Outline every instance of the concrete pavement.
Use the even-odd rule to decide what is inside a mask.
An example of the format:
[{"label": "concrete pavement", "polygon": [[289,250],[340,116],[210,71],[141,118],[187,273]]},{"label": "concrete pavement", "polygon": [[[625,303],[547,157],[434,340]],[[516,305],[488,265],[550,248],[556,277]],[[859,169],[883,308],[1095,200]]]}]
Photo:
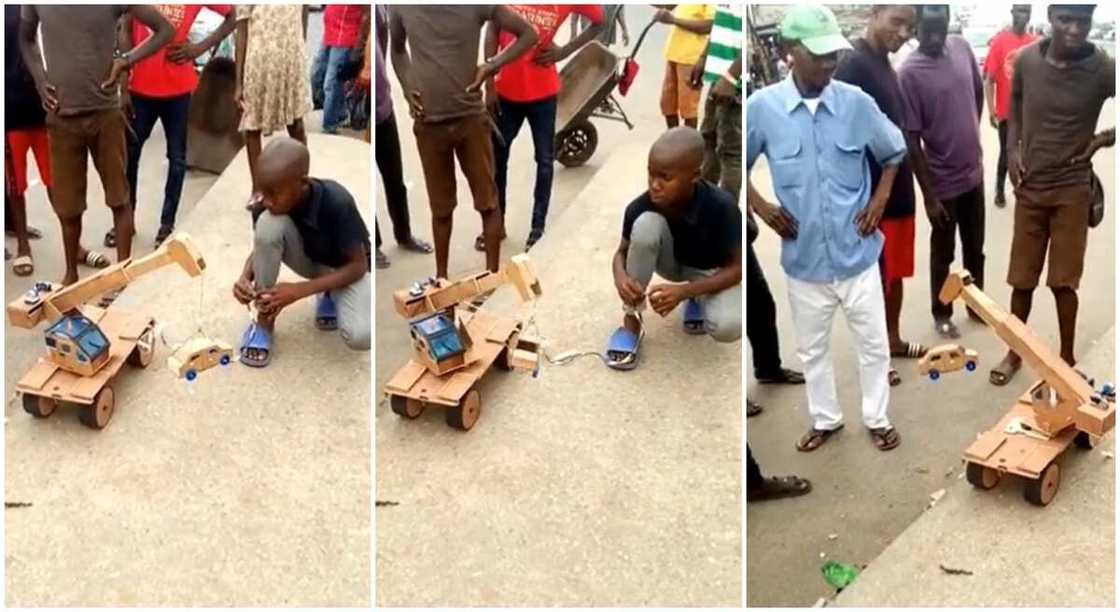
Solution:
[{"label": "concrete pavement", "polygon": [[[481,381],[482,415],[473,430],[465,433],[448,428],[437,408],[410,422],[398,418],[380,398],[384,383],[410,356],[405,322],[392,311],[390,292],[435,272],[432,256],[405,255],[394,247],[386,214],[377,206],[393,267],[378,272],[376,394],[377,500],[396,503],[377,508],[377,604],[384,606],[737,606],[741,600],[741,427],[740,344],[723,345],[682,334],[678,311],[665,320],[650,314],[641,367],[632,372],[614,372],[591,357],[563,367],[543,365],[539,379],[520,373],[491,372]],[[645,189],[648,148],[665,127],[657,106],[665,30],[653,29],[638,56],[643,68],[630,95],[620,100],[637,126],[634,131],[596,119],[601,146],[588,165],[574,170],[557,166],[548,229],[532,253],[545,293],[532,312],[552,355],[575,348],[601,350],[621,317],[608,266],[618,243],[623,207]],[[527,126],[513,145],[504,259],[521,251],[527,233],[534,171]],[[400,129],[415,233],[430,238],[427,200],[410,124],[394,82],[394,101]],[[484,258],[471,247],[480,226],[461,178],[450,263],[452,276],[482,268]],[[513,314],[511,289],[501,289],[486,306]],[[652,14],[646,7],[627,7],[633,36]]]},{"label": "concrete pavement", "polygon": [[[42,330],[6,329],[6,500],[33,504],[6,510],[6,593],[8,606],[368,606],[370,602],[369,353],[351,353],[337,336],[313,329],[313,303],[295,304],[279,322],[273,363],[265,370],[253,370],[237,364],[205,373],[190,387],[166,370],[167,346],[159,346],[152,366],[142,371],[126,367],[113,384],[118,402],[112,422],[100,433],[81,426],[73,409],[64,408],[45,421],[25,415],[13,391],[15,382],[41,354]],[[113,308],[149,313],[164,325],[167,341],[173,345],[198,330],[236,345],[249,317],[229,293],[251,247],[249,219],[243,205],[250,189],[243,152],[178,226],[190,234],[208,262],[202,280],[190,279],[175,269],[161,270],[134,283]],[[349,138],[311,134],[312,175],[338,179],[349,188],[363,211],[369,211],[368,144]],[[56,225],[51,225],[41,188],[30,195],[34,221],[48,233],[37,245],[39,268],[34,278],[57,278],[62,274]],[[100,235],[108,225],[92,169],[88,235]],[[23,292],[31,282],[7,272],[5,282],[9,300]],[[162,189],[163,174],[143,172],[145,197]],[[135,254],[148,253],[147,241],[137,240]],[[141,238],[154,227],[141,227]]]},{"label": "concrete pavement", "polygon": [[[891,417],[902,436],[902,446],[885,455],[873,447],[859,420],[859,389],[856,356],[846,324],[837,321],[832,342],[838,395],[849,425],[844,432],[814,453],[798,453],[793,445],[809,426],[804,387],[748,386],[748,393],[767,408],[763,414],[748,421],[747,438],[765,474],[795,474],[811,479],[815,490],[805,497],[747,507],[748,606],[809,605],[832,592],[818,571],[825,558],[858,565],[869,563],[922,514],[931,493],[948,485],[959,472],[959,455],[976,433],[988,428],[1033,379],[1025,370],[1006,388],[991,387],[986,374],[1001,358],[1006,348],[996,336],[966,318],[958,306],[955,319],[962,332],[962,343],[980,352],[982,365],[976,373],[935,384],[917,376],[916,361],[894,360],[905,381],[891,392]],[[1094,157],[1094,165],[1109,197],[1105,221],[1090,232],[1085,275],[1081,285],[1077,354],[1084,355],[1090,343],[1114,327],[1115,286],[1114,149],[1103,149]],[[1008,263],[1014,204],[999,210],[992,205],[998,144],[996,131],[986,123],[981,126],[987,190],[986,218],[987,293],[1006,308],[1011,292],[1005,280]],[[929,225],[919,200],[915,255],[916,276],[906,282],[901,326],[904,339],[931,345],[940,343],[930,318]],[[782,355],[787,366],[800,369],[789,309],[785,276],[779,264],[779,238],[765,226],[755,246],[777,304]],[[1058,338],[1053,296],[1044,288],[1036,292],[1029,324],[1044,340],[1057,348]],[[766,197],[774,197],[765,164],[760,163],[751,179]],[[1102,111],[1099,130],[1115,125],[1115,106],[1110,101]],[[1110,376],[1109,372],[1090,372],[1100,380]],[[1019,504],[1017,495],[1007,503]]]},{"label": "concrete pavement", "polygon": [[[991,491],[979,491],[959,477],[946,486],[946,495],[888,546],[853,583],[836,597],[835,606],[953,607],[990,606],[1025,607],[1115,607],[1115,460],[1115,435],[1110,435],[1092,452],[1072,447],[1059,459],[1061,478],[1058,494],[1047,508],[1032,507],[1022,499],[1020,478],[1007,478]],[[1095,340],[1078,367],[1110,380],[1115,369],[1115,329]],[[969,575],[951,575],[941,571],[940,565],[973,572]]]}]

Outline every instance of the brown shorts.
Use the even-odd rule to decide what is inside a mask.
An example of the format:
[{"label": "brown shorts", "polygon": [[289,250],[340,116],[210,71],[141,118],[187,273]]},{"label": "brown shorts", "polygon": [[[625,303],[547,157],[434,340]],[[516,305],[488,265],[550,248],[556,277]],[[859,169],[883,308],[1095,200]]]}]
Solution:
[{"label": "brown shorts", "polygon": [[86,209],[87,187],[87,156],[91,156],[102,183],[107,205],[113,209],[129,203],[129,188],[126,171],[126,122],[121,109],[108,109],[75,116],[63,117],[48,112],[46,123],[49,136],[51,169],[54,176],[53,195],[53,206],[60,219],[69,219],[81,216]]},{"label": "brown shorts", "polygon": [[689,81],[693,66],[667,61],[660,102],[661,109],[663,116],[679,116],[683,119],[696,119],[698,115],[698,109],[702,90],[694,89],[689,85]]},{"label": "brown shorts", "polygon": [[1016,191],[1013,237],[1007,281],[1015,289],[1034,289],[1038,284],[1049,247],[1049,258],[1046,283],[1047,287],[1077,289],[1083,272],[1087,240],[1091,194],[1087,185],[1052,191],[1042,195]]},{"label": "brown shorts", "polygon": [[491,134],[491,122],[488,115],[480,114],[433,123],[414,122],[414,130],[432,213],[436,217],[449,217],[457,206],[455,164],[456,157],[471,190],[475,209],[482,212],[496,209],[498,205],[497,190],[495,180],[495,165]]}]

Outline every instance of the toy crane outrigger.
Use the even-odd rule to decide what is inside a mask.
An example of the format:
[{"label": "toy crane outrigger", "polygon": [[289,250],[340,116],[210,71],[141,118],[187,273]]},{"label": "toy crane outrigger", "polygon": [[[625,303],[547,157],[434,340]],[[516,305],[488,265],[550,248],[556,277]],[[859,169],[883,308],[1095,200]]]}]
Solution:
[{"label": "toy crane outrigger", "polygon": [[992,429],[979,436],[964,452],[967,480],[975,487],[986,490],[995,487],[1003,474],[1008,473],[1027,479],[1023,495],[1031,503],[1044,506],[1051,502],[1058,490],[1060,474],[1056,459],[1073,443],[1082,448],[1090,449],[1115,426],[1114,390],[1107,384],[1097,393],[1092,388],[1093,382],[1077,372],[1045,345],[1021,320],[1005,311],[973,284],[970,275],[962,272],[949,275],[938,297],[946,305],[960,297],[1034,371],[1041,376]]},{"label": "toy crane outrigger", "polygon": [[12,326],[30,329],[45,321],[49,324],[45,333],[46,357],[39,359],[17,384],[25,411],[38,418],[48,418],[62,401],[83,406],[79,416],[83,425],[102,430],[110,421],[115,406],[113,389],[109,384],[126,362],[137,367],[146,368],[153,359],[156,337],[154,320],[146,316],[91,306],[85,303],[108,293],[124,288],[139,277],[168,265],[177,264],[191,277],[200,276],[206,264],[186,234],[179,234],[166,241],[159,249],[144,257],[117,263],[73,284],[53,290],[48,284],[41,284],[7,306],[7,314]]},{"label": "toy crane outrigger", "polygon": [[430,404],[447,407],[446,420],[450,426],[464,430],[471,429],[480,416],[481,396],[475,385],[494,363],[506,370],[515,368],[532,371],[537,370],[539,342],[523,336],[523,322],[462,305],[507,283],[516,287],[521,302],[532,300],[541,295],[541,289],[530,260],[525,254],[515,256],[497,272],[481,272],[453,282],[415,286],[410,290],[400,290],[393,295],[396,312],[409,320],[414,357],[385,384],[392,411],[405,418],[414,419]]}]

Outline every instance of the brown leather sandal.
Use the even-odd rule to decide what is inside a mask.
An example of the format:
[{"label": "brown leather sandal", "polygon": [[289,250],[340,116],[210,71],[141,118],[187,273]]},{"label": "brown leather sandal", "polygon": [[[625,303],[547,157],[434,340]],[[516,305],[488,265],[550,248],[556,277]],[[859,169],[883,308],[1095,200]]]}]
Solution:
[{"label": "brown leather sandal", "polygon": [[795,447],[802,452],[810,452],[818,448],[822,445],[833,435],[840,431],[845,426],[841,425],[836,428],[831,430],[823,430],[812,428],[796,443]]},{"label": "brown leather sandal", "polygon": [[900,436],[895,428],[891,427],[884,428],[869,429],[874,444],[880,451],[888,451],[895,448],[900,444],[901,440]]}]

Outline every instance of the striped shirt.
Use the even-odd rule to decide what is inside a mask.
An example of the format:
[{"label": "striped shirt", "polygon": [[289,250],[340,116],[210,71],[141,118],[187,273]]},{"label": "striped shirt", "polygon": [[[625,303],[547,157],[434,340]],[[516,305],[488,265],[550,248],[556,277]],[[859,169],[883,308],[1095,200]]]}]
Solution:
[{"label": "striped shirt", "polygon": [[723,74],[727,73],[735,59],[741,56],[743,40],[744,5],[718,5],[711,30],[707,57],[704,78],[709,83],[719,80]]}]

